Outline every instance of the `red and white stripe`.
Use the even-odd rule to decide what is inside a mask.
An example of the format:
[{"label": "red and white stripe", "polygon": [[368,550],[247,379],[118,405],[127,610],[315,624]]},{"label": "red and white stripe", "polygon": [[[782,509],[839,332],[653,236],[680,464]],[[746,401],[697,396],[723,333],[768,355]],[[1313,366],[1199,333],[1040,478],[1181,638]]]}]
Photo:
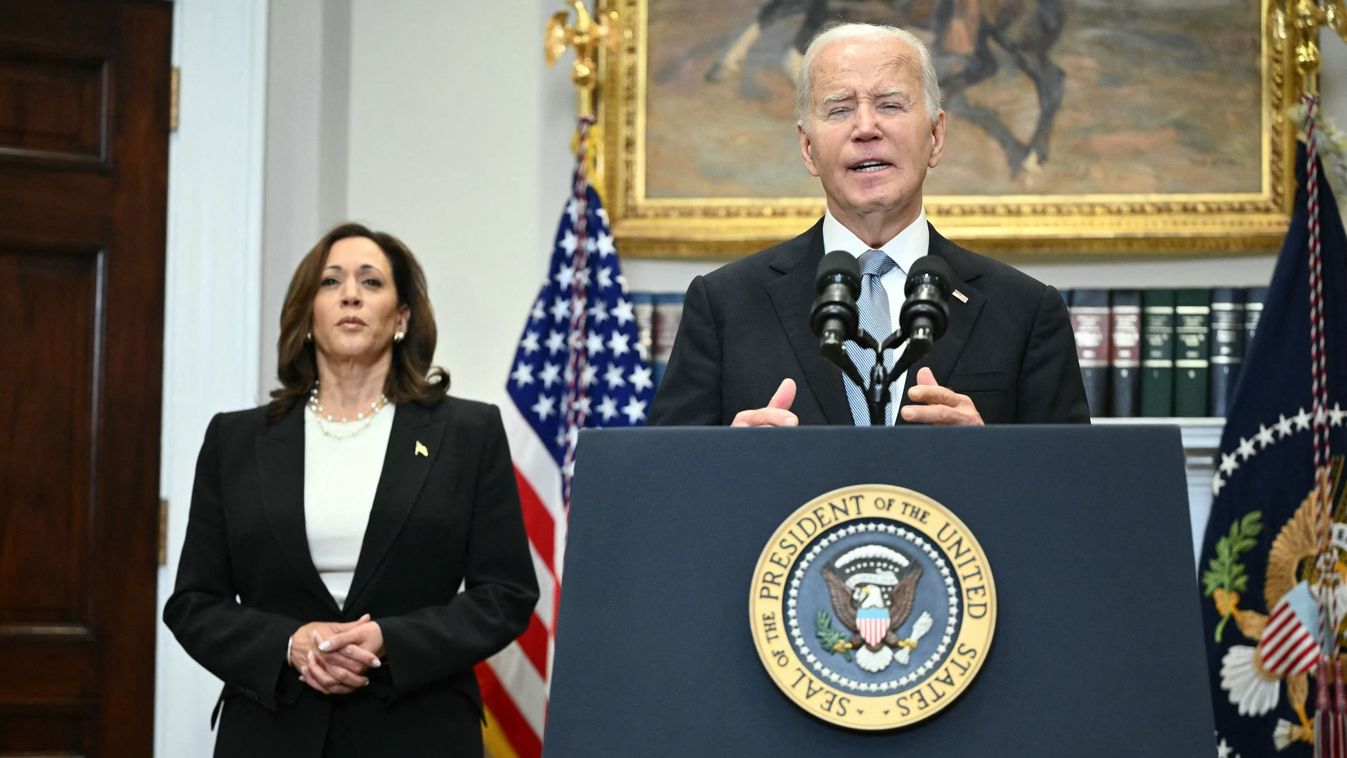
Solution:
[{"label": "red and white stripe", "polygon": [[566,521],[563,508],[561,471],[547,449],[513,403],[507,402],[500,407],[514,462],[522,509],[540,589],[540,599],[525,634],[477,668],[484,704],[500,734],[508,743],[508,748],[499,745],[492,751],[496,758],[508,758],[505,749],[521,758],[536,758],[541,752],[553,647],[555,615],[561,583],[563,549],[566,537]]},{"label": "red and white stripe", "polygon": [[1265,669],[1282,677],[1290,673],[1300,673],[1314,669],[1322,652],[1311,631],[1301,622],[1289,603],[1284,599],[1277,604],[1268,620],[1264,634],[1259,644],[1260,655]]},{"label": "red and white stripe", "polygon": [[889,620],[887,616],[882,618],[859,618],[857,622],[859,631],[862,637],[869,646],[878,646],[888,632]]}]

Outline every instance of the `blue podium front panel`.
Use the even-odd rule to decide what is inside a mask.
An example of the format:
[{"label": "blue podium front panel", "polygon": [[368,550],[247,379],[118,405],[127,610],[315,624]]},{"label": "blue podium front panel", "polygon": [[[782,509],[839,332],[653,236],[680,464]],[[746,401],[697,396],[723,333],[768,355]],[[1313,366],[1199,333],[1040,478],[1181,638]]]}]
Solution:
[{"label": "blue podium front panel", "polygon": [[[968,429],[967,428],[646,429],[584,432],[579,446],[545,746],[548,756],[813,756],[863,752],[888,756],[1208,756],[1215,751],[1179,433],[1172,427],[992,427]],[[995,578],[997,617],[994,638],[978,676],[958,699],[924,722],[888,732],[850,731],[816,719],[790,701],[769,678],[754,647],[747,609],[755,565],[770,537],[794,510],[821,494],[847,485],[892,484],[925,494],[953,512],[978,539]]]}]

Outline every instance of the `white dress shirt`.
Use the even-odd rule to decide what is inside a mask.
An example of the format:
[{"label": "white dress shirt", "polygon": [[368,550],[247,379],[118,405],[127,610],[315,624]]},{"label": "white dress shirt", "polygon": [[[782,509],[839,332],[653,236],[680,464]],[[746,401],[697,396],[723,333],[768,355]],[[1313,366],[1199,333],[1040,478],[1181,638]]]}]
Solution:
[{"label": "white dress shirt", "polygon": [[[304,412],[305,439],[304,504],[306,531],[311,558],[321,577],[338,606],[343,608],[353,578],[383,465],[395,411],[393,405],[387,405],[374,415],[368,427],[348,438],[336,439],[324,434],[312,412],[306,408]],[[347,424],[325,422],[340,429]]]}]

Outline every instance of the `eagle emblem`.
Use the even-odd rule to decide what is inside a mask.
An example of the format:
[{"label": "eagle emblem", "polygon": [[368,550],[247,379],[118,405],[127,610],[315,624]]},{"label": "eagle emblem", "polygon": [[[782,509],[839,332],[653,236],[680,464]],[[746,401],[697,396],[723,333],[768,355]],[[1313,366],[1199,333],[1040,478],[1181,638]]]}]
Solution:
[{"label": "eagle emblem", "polygon": [[892,729],[922,721],[950,705],[974,678],[987,657],[997,616],[995,588],[988,559],[969,528],[948,508],[918,491],[882,484],[858,484],[830,491],[799,507],[780,524],[758,559],[750,589],[749,620],[759,659],[775,685],[801,709],[829,723],[860,730]]},{"label": "eagle emblem", "polygon": [[922,567],[900,551],[879,544],[868,544],[851,549],[823,568],[821,572],[826,582],[833,610],[841,624],[853,634],[849,638],[837,633],[830,648],[834,653],[854,650],[856,665],[868,672],[880,672],[896,661],[903,666],[908,663],[910,654],[933,624],[930,614],[924,611],[913,625],[910,638],[899,638],[898,632],[911,614],[918,584],[922,575]]},{"label": "eagle emblem", "polygon": [[[1347,491],[1342,490],[1343,457],[1333,456],[1329,480],[1314,487],[1273,539],[1267,557],[1261,605],[1269,611],[1258,610],[1256,596],[1252,601],[1242,595],[1249,587],[1243,556],[1257,546],[1256,539],[1263,529],[1262,511],[1251,511],[1232,524],[1229,533],[1218,540],[1216,553],[1203,577],[1205,594],[1212,598],[1220,619],[1212,635],[1219,644],[1230,620],[1250,644],[1232,644],[1221,659],[1220,686],[1240,716],[1263,717],[1279,707],[1283,682],[1286,698],[1298,718],[1296,723],[1278,718],[1271,738],[1279,751],[1298,743],[1314,744],[1314,719],[1307,707],[1314,688],[1309,682],[1325,652],[1318,602],[1326,594],[1331,595],[1329,624],[1337,631],[1336,644],[1347,638],[1347,526]],[[1333,508],[1327,546],[1321,545],[1323,505]]]}]

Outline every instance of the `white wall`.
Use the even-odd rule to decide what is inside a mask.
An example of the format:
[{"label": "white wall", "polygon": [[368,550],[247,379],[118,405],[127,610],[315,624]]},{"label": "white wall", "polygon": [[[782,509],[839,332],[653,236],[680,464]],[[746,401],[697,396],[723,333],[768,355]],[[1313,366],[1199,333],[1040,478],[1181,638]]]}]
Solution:
[{"label": "white wall", "polygon": [[271,0],[269,4],[268,65],[266,87],[266,154],[263,246],[266,252],[261,278],[262,300],[259,373],[260,402],[273,385],[276,372],[275,344],[279,334],[278,321],[290,275],[301,257],[327,229],[345,219],[349,117],[350,63],[350,5],[348,0]]},{"label": "white wall", "polygon": [[377,0],[353,0],[353,19],[348,214],[399,235],[424,261],[440,330],[439,363],[449,369],[456,394],[497,401],[504,398],[504,382],[526,312],[541,283],[555,227],[568,187],[569,160],[566,151],[574,117],[564,73],[545,68],[542,53],[543,29],[558,2],[445,3],[440,0],[404,0],[392,14],[388,3]]},{"label": "white wall", "polygon": [[504,379],[529,306],[541,282],[555,226],[568,189],[571,160],[567,152],[575,115],[567,70],[544,67],[541,42],[547,18],[560,4],[546,0],[504,3],[350,0],[321,4],[297,0],[272,0],[271,82],[268,112],[265,297],[263,314],[261,390],[274,386],[276,322],[291,270],[322,232],[343,220],[357,220],[400,237],[415,252],[425,268],[440,335],[436,361],[450,371],[455,394],[498,402],[504,399]]},{"label": "white wall", "polygon": [[[225,4],[207,0],[177,0],[174,9],[174,60],[182,74],[179,129],[170,139],[169,186],[161,469],[161,494],[169,503],[168,563],[158,571],[158,610],[171,592],[184,536],[196,459],[207,423],[215,412],[252,406],[257,392],[260,295],[262,183],[266,70],[266,0],[237,0]],[[161,623],[156,634],[156,754],[162,756],[208,756],[214,742],[207,723],[221,684],[188,657]]]}]

